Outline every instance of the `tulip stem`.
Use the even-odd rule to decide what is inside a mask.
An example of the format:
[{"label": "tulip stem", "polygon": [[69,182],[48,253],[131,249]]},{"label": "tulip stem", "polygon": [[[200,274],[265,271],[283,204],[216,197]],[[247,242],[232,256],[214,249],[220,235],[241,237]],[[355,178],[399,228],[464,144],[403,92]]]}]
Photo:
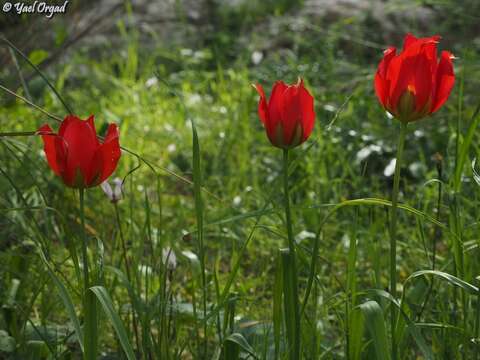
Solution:
[{"label": "tulip stem", "polygon": [[97,355],[97,335],[96,300],[94,293],[89,291],[90,285],[90,278],[88,260],[87,241],[87,237],[85,223],[84,198],[84,188],[79,188],[80,211],[80,215],[82,231],[82,250],[84,281],[83,303],[84,311],[84,325],[83,329],[84,343],[84,359],[87,360],[95,359]]},{"label": "tulip stem", "polygon": [[293,298],[294,312],[294,336],[293,343],[289,344],[290,349],[289,353],[291,358],[296,360],[300,359],[300,342],[301,338],[300,329],[300,317],[298,291],[298,279],[297,281],[298,274],[296,264],[296,256],[291,215],[289,193],[288,176],[289,154],[288,149],[283,149],[283,177],[285,210],[288,244],[289,251],[291,255],[291,259],[292,271],[294,275],[292,280],[292,292],[291,297]]},{"label": "tulip stem", "polygon": [[[407,122],[401,122],[401,129],[398,141],[395,168],[392,196],[392,201],[390,225],[390,294],[396,301],[397,297],[396,285],[397,287],[396,264],[397,246],[396,242],[397,238],[397,230],[396,232],[399,185],[400,181],[401,166],[407,130]],[[395,306],[391,303],[391,330],[392,360],[397,360],[397,346],[395,337],[396,321],[396,311]]]}]

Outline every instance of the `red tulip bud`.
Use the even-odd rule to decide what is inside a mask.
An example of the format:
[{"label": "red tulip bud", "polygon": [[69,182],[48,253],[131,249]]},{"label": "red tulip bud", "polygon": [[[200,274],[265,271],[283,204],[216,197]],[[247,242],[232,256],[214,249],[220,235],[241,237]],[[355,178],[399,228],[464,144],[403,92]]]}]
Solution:
[{"label": "red tulip bud", "polygon": [[447,51],[442,51],[440,59],[437,59],[437,44],[440,38],[439,36],[418,39],[410,34],[406,34],[403,49],[397,56],[395,48],[391,47],[384,52],[384,56],[378,67],[375,77],[375,89],[377,97],[384,108],[402,122],[410,122],[418,120],[435,112],[443,105],[448,98],[453,87],[455,78],[452,63],[453,55]]},{"label": "red tulip bud", "polygon": [[110,123],[103,144],[97,138],[93,115],[84,121],[73,115],[68,115],[62,122],[56,135],[47,123],[39,129],[38,134],[42,136],[44,144],[44,149],[49,165],[56,175],[60,176],[67,186],[75,188],[86,188],[96,186],[102,183],[112,174],[116,167],[121,154],[119,143],[119,135],[117,125]]},{"label": "red tulip bud", "polygon": [[268,138],[273,145],[280,148],[287,149],[295,147],[307,140],[313,129],[315,117],[314,106],[314,100],[308,91],[304,86],[303,80],[299,79],[298,83],[293,85],[287,85],[282,81],[277,81],[274,85],[268,103],[262,86],[258,84],[254,86],[259,94],[260,98],[258,109],[259,116],[266,130]]}]

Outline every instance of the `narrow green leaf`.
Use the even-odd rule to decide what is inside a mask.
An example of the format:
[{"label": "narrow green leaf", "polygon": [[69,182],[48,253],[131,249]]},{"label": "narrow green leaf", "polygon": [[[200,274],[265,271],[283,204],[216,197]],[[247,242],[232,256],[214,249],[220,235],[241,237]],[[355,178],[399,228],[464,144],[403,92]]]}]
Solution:
[{"label": "narrow green leaf", "polygon": [[295,347],[296,336],[295,335],[296,330],[295,327],[295,300],[293,296],[294,282],[294,277],[298,275],[294,273],[292,263],[292,255],[288,249],[280,249],[280,255],[282,264],[283,282],[283,293],[285,327],[289,349],[289,353],[293,356]]},{"label": "narrow green leaf", "polygon": [[72,323],[76,333],[81,348],[83,353],[84,348],[83,343],[83,334],[81,329],[80,322],[76,314],[74,306],[68,291],[59,278],[55,274],[41,249],[39,250],[40,257],[46,266],[47,270],[57,289],[64,305],[70,320]]},{"label": "narrow green leaf", "polygon": [[365,322],[371,337],[373,341],[377,360],[385,360],[390,359],[389,353],[390,354],[388,345],[387,336],[387,332],[386,328],[382,309],[376,301],[370,300],[358,306],[358,307],[362,312],[365,318]]},{"label": "narrow green leaf", "polygon": [[480,116],[478,116],[480,112],[480,103],[479,103],[471,119],[469,129],[468,127],[467,133],[461,145],[459,152],[457,165],[455,169],[454,188],[456,192],[460,191],[461,183],[461,178],[463,170],[474,135],[480,120]]},{"label": "narrow green leaf", "polygon": [[142,305],[142,301],[141,299],[136,293],[128,279],[126,275],[119,269],[115,267],[106,265],[108,266],[105,266],[105,270],[111,272],[119,278],[121,282],[126,288],[132,300],[133,305],[137,313],[142,313],[143,310]]},{"label": "narrow green leaf", "polygon": [[406,284],[410,280],[420,276],[427,275],[434,275],[446,280],[453,285],[457,286],[461,288],[467,292],[473,295],[478,295],[479,289],[475,286],[460,279],[450,274],[444,272],[433,270],[422,270],[414,273],[409,276],[405,281]]},{"label": "narrow green leaf", "polygon": [[362,343],[365,324],[364,317],[361,311],[357,310],[352,312],[350,319],[349,327],[348,331],[349,335],[349,360],[360,360],[363,347]]},{"label": "narrow green leaf", "polygon": [[[202,196],[202,183],[200,157],[200,148],[198,136],[195,124],[191,119],[192,133],[193,171],[194,194],[196,219],[197,227],[197,238],[198,254],[200,262],[201,272],[202,298],[203,318],[207,319],[207,288],[205,262],[204,239],[204,206]],[[204,339],[203,343],[202,356],[205,357],[207,353],[207,348],[208,328],[206,320],[203,325]]]},{"label": "narrow green leaf", "polygon": [[[228,336],[225,340],[225,342],[229,342],[233,343],[244,351],[248,353],[249,355],[255,359],[258,359],[258,357],[255,352],[255,351],[247,341],[242,334],[238,333],[232,333],[232,334]],[[233,358],[228,358],[228,360],[232,359],[233,360]]]},{"label": "narrow green leaf", "polygon": [[135,360],[136,358],[135,354],[128,338],[126,330],[119,316],[115,310],[111,299],[106,289],[102,286],[96,286],[89,288],[96,296],[98,300],[102,306],[105,313],[115,330],[126,356],[127,356],[128,360]]},{"label": "narrow green leaf", "polygon": [[427,345],[425,340],[422,334],[415,324],[405,312],[401,304],[397,300],[393,298],[391,294],[383,290],[375,289],[370,289],[366,292],[380,297],[381,297],[390,301],[392,305],[396,306],[399,310],[408,327],[408,331],[411,333],[412,337],[423,354],[425,359],[430,360],[434,359],[432,351]]},{"label": "narrow green leaf", "polygon": [[283,273],[281,257],[277,255],[275,277],[274,282],[273,305],[273,327],[274,339],[275,359],[278,359],[280,352],[281,330],[282,325],[283,321],[282,304],[283,275]]}]

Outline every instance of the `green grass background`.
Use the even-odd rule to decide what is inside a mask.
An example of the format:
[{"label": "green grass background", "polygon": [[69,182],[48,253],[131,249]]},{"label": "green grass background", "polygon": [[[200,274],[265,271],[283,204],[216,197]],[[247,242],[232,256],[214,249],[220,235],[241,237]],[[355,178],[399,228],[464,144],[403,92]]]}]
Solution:
[{"label": "green grass background", "polygon": [[[436,268],[476,286],[479,273],[479,187],[470,164],[478,154],[478,131],[474,127],[461,181],[455,180],[455,168],[479,101],[480,72],[479,3],[472,0],[425,1],[386,1],[384,20],[380,23],[369,8],[354,16],[312,18],[302,15],[303,2],[267,1],[259,5],[247,1],[243,5],[213,4],[210,30],[200,34],[187,29],[170,41],[154,33],[146,34],[120,20],[113,34],[115,41],[99,46],[85,41],[69,49],[65,57],[44,71],[57,90],[80,118],[95,114],[97,129],[102,135],[110,121],[120,125],[120,143],[152,164],[153,169],[125,151],[114,176],[125,177],[125,198],[117,204],[134,276],[131,292],[136,300],[132,306],[127,288],[111,267],[124,271],[115,209],[99,187],[86,191],[86,214],[92,262],[97,262],[102,281],[127,329],[128,338],[140,358],[156,359],[201,359],[198,343],[207,342],[207,358],[249,358],[275,359],[274,321],[280,321],[274,307],[278,249],[285,244],[281,183],[281,151],[270,146],[256,112],[257,94],[249,84],[259,81],[268,91],[277,78],[293,83],[300,75],[315,98],[316,124],[310,140],[291,153],[294,160],[290,175],[295,235],[299,244],[300,296],[304,294],[315,233],[335,204],[358,198],[389,199],[393,176],[383,174],[395,153],[399,122],[386,116],[373,93],[373,74],[386,46],[401,47],[402,36],[409,31],[419,36],[442,35],[440,48],[451,50],[455,55],[456,83],[449,100],[436,115],[411,125],[406,144],[400,201],[418,210],[420,215],[400,209],[398,271],[401,284],[414,272],[432,268],[432,242],[436,238]],[[78,194],[63,185],[48,168],[39,137],[0,137],[0,330],[0,356],[9,359],[78,358],[79,349],[68,314],[37,248],[41,246],[57,276],[69,292],[79,312],[80,294],[68,248],[79,243]],[[305,359],[382,359],[382,327],[387,325],[389,301],[380,293],[388,287],[388,213],[385,205],[361,202],[334,211],[321,228],[319,255],[312,294],[302,326]],[[421,310],[433,278],[420,276],[404,287],[404,312],[415,325],[400,324],[401,359],[427,358],[418,341],[420,335],[436,359],[474,359],[478,350],[478,295],[474,288],[450,278],[435,277],[426,306]],[[192,119],[198,130],[201,162],[207,303],[210,313],[207,336],[203,333],[197,235],[198,213],[195,209],[192,156]],[[0,131],[33,131],[46,122],[57,127],[55,121],[3,91],[0,100]],[[32,102],[61,118],[66,113],[61,103],[39,76],[27,77]],[[122,359],[122,349],[107,315],[100,316],[101,358]],[[27,96],[12,62],[0,69],[0,83],[23,96]],[[162,249],[168,247],[176,254],[177,268],[169,269],[162,263]],[[239,269],[223,303],[218,302],[238,259]],[[432,20],[426,21],[416,14],[417,9],[433,8]],[[137,312],[139,339],[133,335],[131,307]],[[26,55],[40,66],[39,50],[50,52],[49,46]],[[22,75],[31,74],[33,70],[17,55]],[[454,257],[456,244],[460,244],[462,271]],[[252,52],[262,52],[261,63],[252,63]],[[284,340],[281,336],[279,359],[284,357]],[[438,205],[439,180],[444,194]],[[187,13],[178,1],[178,16]],[[437,216],[442,228],[428,220]],[[123,10],[133,16],[130,5]]]}]

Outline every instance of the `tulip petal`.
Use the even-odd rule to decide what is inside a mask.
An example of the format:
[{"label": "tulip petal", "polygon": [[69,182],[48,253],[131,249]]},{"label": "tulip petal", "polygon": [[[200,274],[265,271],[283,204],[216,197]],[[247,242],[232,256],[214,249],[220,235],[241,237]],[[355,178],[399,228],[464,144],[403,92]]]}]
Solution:
[{"label": "tulip petal", "polygon": [[402,51],[404,51],[408,49],[411,45],[420,46],[429,43],[438,43],[442,36],[436,35],[430,37],[418,38],[413,35],[414,34],[408,33],[407,33],[404,38],[403,48]]},{"label": "tulip petal", "polygon": [[71,115],[66,117],[59,130],[59,136],[63,137],[68,149],[66,164],[65,181],[72,186],[87,186],[91,163],[94,156],[99,145],[94,125],[93,116],[90,116],[86,121],[82,120],[77,117]]},{"label": "tulip petal", "polygon": [[440,39],[438,35],[422,38],[417,38],[410,33],[405,36],[402,52],[396,56],[392,48],[388,49],[379,65],[375,78],[375,92],[381,104],[392,114],[403,122],[415,121],[437,110],[445,102],[449,95],[454,81],[453,67],[451,63],[451,53],[443,52],[439,64],[437,56],[437,45]]},{"label": "tulip petal", "polygon": [[121,152],[119,142],[119,134],[117,124],[110,124],[108,128],[104,143],[99,146],[91,162],[89,177],[90,186],[94,186],[105,181],[114,171],[121,156]]},{"label": "tulip petal", "polygon": [[262,86],[260,84],[256,84],[252,86],[254,86],[260,96],[260,98],[258,106],[258,113],[261,120],[264,125],[267,122],[268,114],[268,108],[264,90]]},{"label": "tulip petal", "polygon": [[389,82],[386,78],[388,68],[391,61],[396,55],[396,48],[391,47],[384,51],[384,56],[379,65],[377,71],[375,75],[374,84],[376,95],[383,107],[387,107],[387,99],[389,91]]},{"label": "tulip petal", "polygon": [[268,106],[269,121],[275,124],[281,120],[281,110],[283,98],[284,93],[288,87],[283,81],[276,81],[272,89],[269,101]]},{"label": "tulip petal", "polygon": [[414,43],[410,44],[405,50],[391,61],[387,75],[387,80],[390,81],[389,104],[389,108],[393,114],[396,114],[396,107],[401,97],[407,90],[412,91],[419,100],[416,100],[416,109],[425,105],[431,97],[432,89],[432,81],[433,73],[436,68],[436,37],[419,39]]},{"label": "tulip petal", "polygon": [[314,106],[314,99],[308,91],[303,85],[303,80],[302,82],[299,91],[300,104],[302,116],[302,127],[303,129],[302,142],[306,141],[311,134],[313,130],[314,126],[315,115]]},{"label": "tulip petal", "polygon": [[440,61],[437,69],[436,76],[436,87],[434,99],[432,106],[431,113],[435,112],[445,103],[449,96],[454,84],[455,80],[452,61],[453,56],[450,52],[446,51],[442,51]]},{"label": "tulip petal", "polygon": [[284,93],[288,86],[282,81],[276,81],[272,89],[268,104],[268,117],[265,126],[267,134],[271,142],[277,146],[279,146],[282,144],[278,144],[278,133],[279,125],[282,130],[284,125],[282,122],[281,108],[283,104]]},{"label": "tulip petal", "polygon": [[411,45],[418,41],[418,37],[417,39],[413,34],[409,33],[407,33],[404,38],[403,49],[402,48],[403,52],[405,50]]},{"label": "tulip petal", "polygon": [[42,136],[42,139],[44,143],[44,150],[49,165],[54,172],[57,176],[61,176],[61,175],[65,168],[66,149],[63,141],[60,137],[53,133],[53,131],[49,125],[45,124],[38,130],[38,134]]},{"label": "tulip petal", "polygon": [[[415,110],[417,113],[422,112],[425,107],[430,100],[431,102],[433,88],[432,83],[433,75],[434,75],[432,67],[432,61],[429,59],[427,54],[422,54],[416,57],[413,82],[415,91]],[[436,64],[436,58],[435,61]]]},{"label": "tulip petal", "polygon": [[[297,85],[288,86],[286,90],[284,91],[280,109],[281,113],[281,117],[283,128],[283,140],[284,144],[295,146],[299,144],[292,144],[294,135],[298,125],[302,125],[302,106],[300,92],[300,88],[304,84],[301,82]],[[303,135],[300,135],[299,142],[303,137]]]}]

